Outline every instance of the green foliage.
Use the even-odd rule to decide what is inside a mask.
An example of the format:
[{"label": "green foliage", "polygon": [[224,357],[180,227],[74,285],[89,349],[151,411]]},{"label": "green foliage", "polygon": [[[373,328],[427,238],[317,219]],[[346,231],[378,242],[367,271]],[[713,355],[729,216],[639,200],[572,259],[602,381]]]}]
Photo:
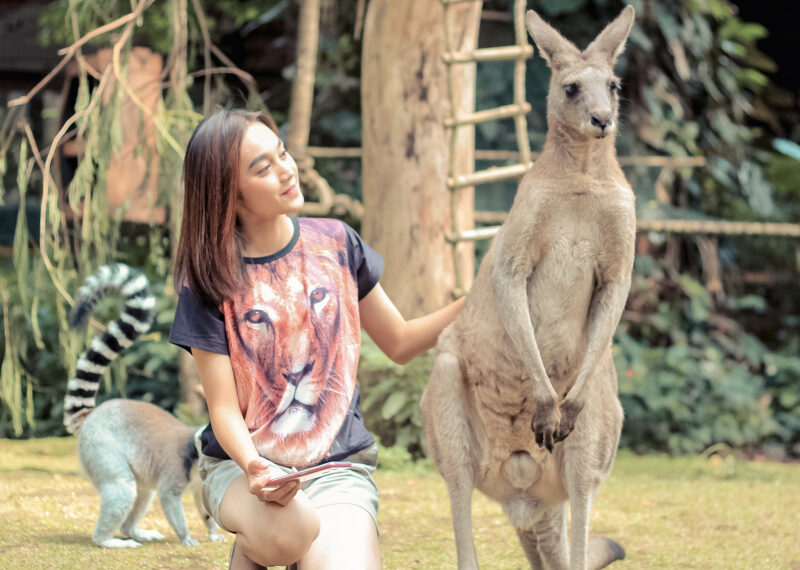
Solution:
[{"label": "green foliage", "polygon": [[[40,42],[44,45],[68,45],[90,31],[131,13],[132,7],[130,0],[54,0],[43,11],[40,17]],[[201,6],[205,3],[206,24],[214,41],[218,41],[221,34],[240,27],[254,20],[279,4],[278,0],[216,0],[212,2],[201,2]],[[145,45],[160,53],[169,53],[173,46],[173,13],[175,1],[165,2],[158,1],[147,7],[138,23],[133,40],[135,45]],[[189,17],[187,21],[190,50],[197,55],[202,38],[196,17]],[[103,36],[89,43],[98,46],[108,45],[111,38]]]},{"label": "green foliage", "polygon": [[432,361],[432,353],[421,356],[404,365],[396,364],[385,355],[366,334],[362,334],[362,345],[358,376],[363,393],[362,400],[362,408],[366,427],[378,437],[382,445],[405,448],[415,459],[423,455],[424,441],[422,414],[419,403],[429,374]]},{"label": "green foliage", "polygon": [[[99,331],[91,328],[87,332],[61,331],[61,320],[65,315],[59,298],[50,293],[50,284],[46,277],[31,274],[27,283],[18,285],[12,268],[6,264],[0,274],[5,283],[4,291],[8,296],[8,302],[4,302],[1,316],[6,328],[0,330],[0,346],[4,346],[3,373],[10,376],[3,379],[0,397],[4,405],[0,409],[0,437],[23,438],[66,434],[62,424],[63,400],[67,382],[80,352],[88,346],[88,340]],[[151,289],[156,296],[156,317],[150,332],[141,337],[112,364],[98,397],[98,404],[113,397],[125,397],[152,402],[168,410],[175,410],[179,401],[177,348],[169,344],[167,340],[175,308],[174,296],[165,294],[165,281],[151,281]],[[121,300],[111,297],[98,307],[97,318],[104,323],[118,316]],[[21,298],[21,289],[39,299],[36,307],[36,319],[30,319]],[[62,358],[61,351],[70,350],[69,358]],[[8,350],[12,345],[6,331],[13,335],[13,350]]]},{"label": "green foliage", "polygon": [[695,453],[719,442],[738,448],[754,448],[768,442],[777,443],[788,453],[796,453],[795,445],[800,435],[795,417],[798,403],[792,396],[800,391],[800,359],[789,352],[783,354],[772,351],[731,317],[766,310],[764,300],[756,295],[730,299],[725,308],[716,308],[706,288],[693,278],[663,269],[651,257],[638,257],[636,263],[636,273],[628,306],[634,308],[616,332],[615,359],[619,375],[619,393],[626,415],[621,444],[638,452],[656,450],[674,453]]},{"label": "green foliage", "polygon": [[765,357],[765,370],[767,393],[770,399],[770,410],[773,415],[776,426],[775,432],[766,437],[766,443],[776,445],[788,451],[791,455],[800,456],[800,358],[797,357],[799,347],[795,346],[779,354],[770,354]]}]

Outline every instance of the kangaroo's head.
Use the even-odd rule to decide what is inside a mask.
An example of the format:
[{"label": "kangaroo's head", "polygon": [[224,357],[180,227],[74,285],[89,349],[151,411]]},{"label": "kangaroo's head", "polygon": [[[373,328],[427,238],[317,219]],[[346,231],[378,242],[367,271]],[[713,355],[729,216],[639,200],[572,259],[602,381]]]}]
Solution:
[{"label": "kangaroo's head", "polygon": [[528,11],[526,17],[527,29],[552,71],[547,104],[548,122],[556,123],[589,137],[603,138],[615,132],[617,124],[617,114],[620,82],[613,69],[619,55],[624,51],[625,43],[634,21],[634,8],[628,5],[618,17],[605,28],[585,50],[581,51],[546,22],[534,11]]}]

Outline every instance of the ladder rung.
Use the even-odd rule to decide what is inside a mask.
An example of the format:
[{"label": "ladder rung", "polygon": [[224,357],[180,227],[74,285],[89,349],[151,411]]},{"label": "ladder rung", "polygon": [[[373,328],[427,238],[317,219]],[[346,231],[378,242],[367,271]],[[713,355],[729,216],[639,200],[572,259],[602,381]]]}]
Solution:
[{"label": "ladder rung", "polygon": [[450,189],[455,189],[493,182],[496,182],[520,177],[528,171],[530,165],[522,164],[515,164],[515,165],[495,167],[465,175],[458,176],[454,178],[448,178],[447,185]]},{"label": "ladder rung", "polygon": [[531,105],[526,102],[521,105],[514,104],[480,111],[455,118],[446,118],[444,121],[445,126],[449,127],[480,123],[527,114],[531,109]]},{"label": "ladder rung", "polygon": [[494,226],[483,228],[463,231],[459,233],[451,233],[446,236],[446,240],[451,244],[466,241],[477,241],[491,238],[496,234],[500,227],[501,226]]},{"label": "ladder rung", "polygon": [[533,48],[531,45],[519,46],[514,46],[498,47],[477,49],[471,52],[457,52],[443,55],[443,60],[447,63],[464,63],[477,62],[500,61],[512,60],[522,58],[530,58],[533,54]]}]

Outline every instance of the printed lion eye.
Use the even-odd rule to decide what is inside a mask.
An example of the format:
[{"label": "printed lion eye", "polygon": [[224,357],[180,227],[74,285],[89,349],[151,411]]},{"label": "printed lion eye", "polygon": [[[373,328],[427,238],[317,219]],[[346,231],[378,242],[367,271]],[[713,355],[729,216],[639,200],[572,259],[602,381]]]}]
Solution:
[{"label": "printed lion eye", "polygon": [[565,93],[568,98],[572,98],[576,96],[580,90],[580,85],[577,83],[570,83],[563,86]]},{"label": "printed lion eye", "polygon": [[244,314],[244,319],[245,321],[252,324],[256,324],[269,322],[269,318],[266,312],[259,310],[253,309]]},{"label": "printed lion eye", "polygon": [[313,305],[318,303],[324,300],[327,295],[327,291],[323,286],[314,290],[310,295],[310,300]]}]

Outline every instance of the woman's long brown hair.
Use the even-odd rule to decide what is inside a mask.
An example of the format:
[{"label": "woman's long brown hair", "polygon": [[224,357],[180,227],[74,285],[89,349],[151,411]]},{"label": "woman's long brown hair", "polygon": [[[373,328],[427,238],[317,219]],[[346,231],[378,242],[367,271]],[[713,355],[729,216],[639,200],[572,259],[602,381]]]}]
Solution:
[{"label": "woman's long brown hair", "polygon": [[243,260],[243,235],[236,214],[239,183],[238,179],[240,148],[248,124],[259,122],[278,133],[274,120],[265,114],[240,110],[223,109],[203,120],[197,127],[189,140],[183,165],[184,197],[183,214],[174,270],[175,287],[178,291],[186,278],[195,295],[205,304],[216,305],[235,295],[245,281]]}]

